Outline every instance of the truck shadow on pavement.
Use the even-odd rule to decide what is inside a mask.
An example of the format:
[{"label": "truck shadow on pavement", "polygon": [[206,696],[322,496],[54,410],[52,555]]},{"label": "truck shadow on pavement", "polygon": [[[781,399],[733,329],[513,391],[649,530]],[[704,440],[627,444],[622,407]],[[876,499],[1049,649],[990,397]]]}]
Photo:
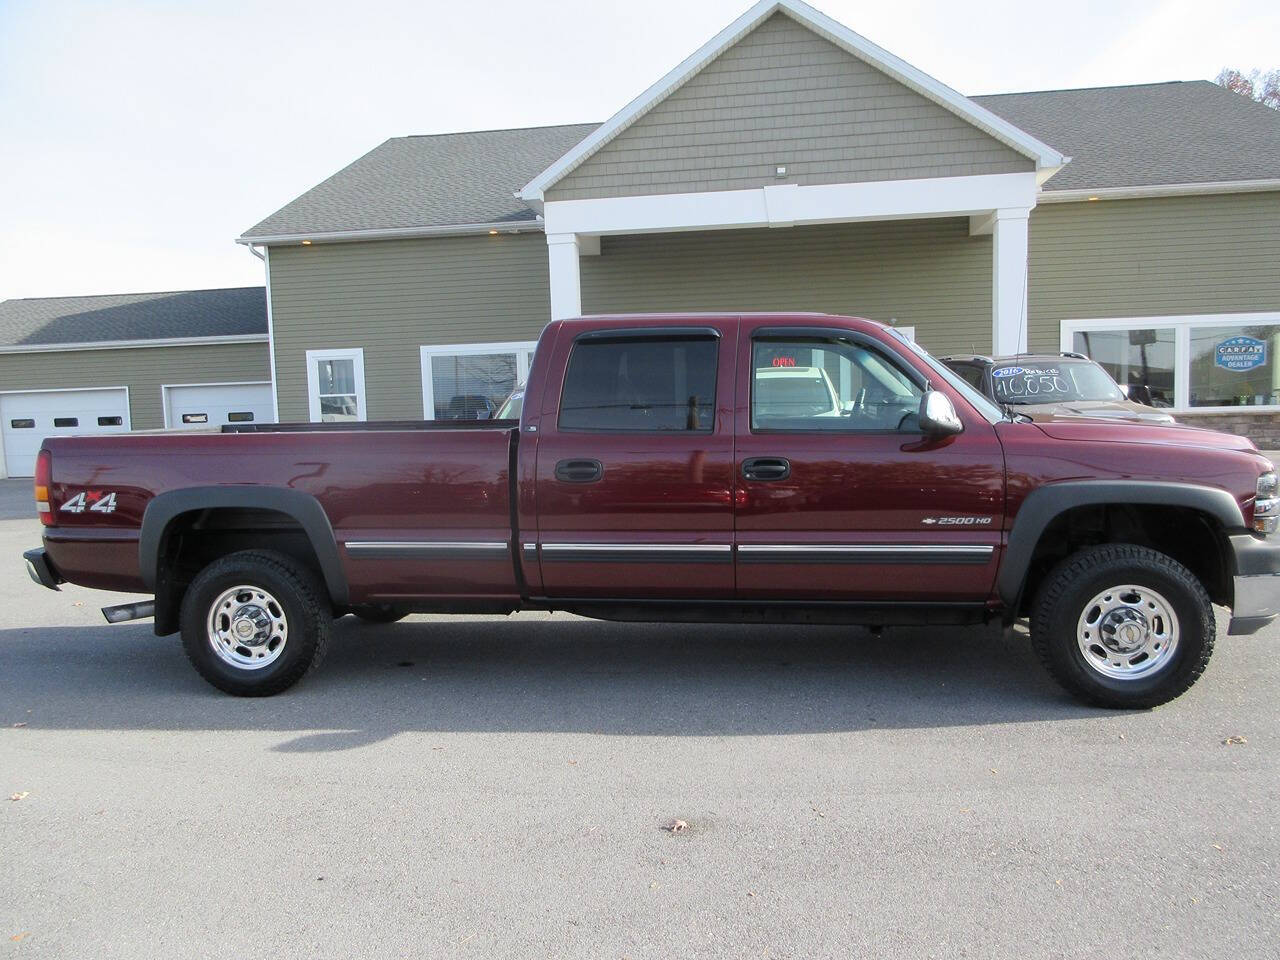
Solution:
[{"label": "truck shadow on pavement", "polygon": [[1099,715],[1067,698],[1044,674],[1020,629],[1003,633],[997,628],[887,628],[880,638],[858,628],[617,624],[578,620],[414,620],[390,626],[368,626],[346,617],[335,624],[335,638],[324,664],[296,687],[271,699],[233,699],[205,684],[188,664],[176,637],[155,638],[147,625],[11,629],[0,632],[0,726],[25,721],[31,726],[60,729],[275,730],[299,734],[275,749],[296,752],[352,749],[405,732],[557,732],[675,736],[790,734],[1040,721]]}]

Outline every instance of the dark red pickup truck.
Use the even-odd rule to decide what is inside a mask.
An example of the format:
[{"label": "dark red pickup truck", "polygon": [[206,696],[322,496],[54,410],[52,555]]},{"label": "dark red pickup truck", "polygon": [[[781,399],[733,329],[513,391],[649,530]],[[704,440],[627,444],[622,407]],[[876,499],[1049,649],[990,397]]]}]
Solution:
[{"label": "dark red pickup truck", "polygon": [[490,613],[552,608],[610,620],[954,624],[1031,617],[1031,639],[1051,674],[1075,695],[1122,708],[1156,705],[1184,692],[1206,667],[1215,638],[1213,603],[1232,608],[1229,634],[1254,632],[1280,613],[1279,503],[1275,468],[1245,439],[1184,427],[1069,419],[1031,422],[999,408],[894,330],[865,320],[819,314],[597,316],[549,324],[540,338],[519,422],[317,424],[48,440],[39,457],[36,489],[45,545],[26,554],[33,578],[52,589],[60,582],[154,595],[155,601],[105,609],[110,620],[154,615],[157,634],[180,632],[186,652],[205,679],[231,694],[264,695],[284,690],[320,661],[336,615],[391,622],[409,612]]}]

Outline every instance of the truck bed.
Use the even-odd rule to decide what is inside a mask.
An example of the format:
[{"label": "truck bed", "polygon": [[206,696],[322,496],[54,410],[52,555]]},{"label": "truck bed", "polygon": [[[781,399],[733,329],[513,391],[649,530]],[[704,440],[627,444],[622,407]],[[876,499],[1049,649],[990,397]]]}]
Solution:
[{"label": "truck bed", "polygon": [[59,512],[57,525],[46,529],[50,559],[68,580],[108,589],[150,592],[139,562],[139,537],[148,504],[171,491],[184,491],[196,507],[213,489],[263,487],[262,501],[251,509],[272,510],[271,487],[306,494],[318,500],[330,525],[352,603],[389,603],[411,596],[421,598],[427,583],[431,592],[452,598],[517,596],[512,558],[511,463],[518,432],[512,422],[483,423],[309,424],[254,425],[218,433],[173,433],[51,439],[53,494],[61,503],[88,484],[91,502],[115,494],[113,511]]}]

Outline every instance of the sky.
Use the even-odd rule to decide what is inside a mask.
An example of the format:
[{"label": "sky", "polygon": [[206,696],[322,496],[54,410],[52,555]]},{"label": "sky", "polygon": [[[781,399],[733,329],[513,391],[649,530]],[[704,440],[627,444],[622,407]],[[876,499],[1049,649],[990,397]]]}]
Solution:
[{"label": "sky", "polygon": [[[748,8],[748,0],[650,0],[622,5],[590,0],[505,0],[440,3],[433,0],[262,0],[67,2],[60,0],[0,0],[0,299],[262,284],[262,264],[233,240],[249,227],[391,136],[605,120]],[[972,94],[1213,78],[1223,66],[1280,68],[1280,5],[1229,0],[1079,1],[1066,7],[1032,3],[818,0],[817,8],[957,90]]]}]

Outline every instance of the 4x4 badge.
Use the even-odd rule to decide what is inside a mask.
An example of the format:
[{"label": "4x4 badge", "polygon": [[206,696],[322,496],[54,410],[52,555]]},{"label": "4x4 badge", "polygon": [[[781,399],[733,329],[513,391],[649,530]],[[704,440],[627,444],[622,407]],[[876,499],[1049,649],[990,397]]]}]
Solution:
[{"label": "4x4 badge", "polygon": [[984,525],[989,525],[993,522],[991,517],[958,516],[948,517],[924,517],[921,522],[927,525],[967,526]]}]

